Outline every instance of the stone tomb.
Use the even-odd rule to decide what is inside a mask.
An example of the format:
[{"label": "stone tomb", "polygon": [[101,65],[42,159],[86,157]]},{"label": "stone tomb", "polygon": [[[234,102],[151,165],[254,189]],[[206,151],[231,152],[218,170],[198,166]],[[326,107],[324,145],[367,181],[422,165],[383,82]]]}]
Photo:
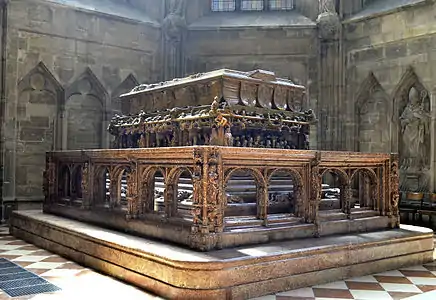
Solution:
[{"label": "stone tomb", "polygon": [[114,117],[109,127],[109,131],[114,137],[113,148],[142,148],[180,146],[211,145],[258,148],[295,149],[309,149],[309,139],[310,125],[317,122],[312,110],[303,110],[305,88],[285,79],[275,77],[274,73],[261,70],[242,72],[230,70],[219,70],[212,72],[195,75],[158,84],[141,85],[121,97],[127,105],[129,114]]},{"label": "stone tomb", "polygon": [[315,238],[311,238],[236,247],[206,252],[198,252],[165,242],[138,237],[81,222],[36,211],[16,211],[11,220],[11,232],[14,236],[69,258],[77,262],[138,286],[167,299],[176,299],[197,300],[247,299],[283,291],[355,277],[382,272],[420,264],[431,261],[433,257],[433,232],[428,229],[404,225],[399,229]]},{"label": "stone tomb", "polygon": [[[202,102],[190,108],[145,112],[115,117],[109,129],[115,137],[114,149],[51,152],[47,154],[44,188],[45,195],[44,212],[14,212],[10,228],[14,235],[171,299],[244,299],[299,287],[431,261],[433,257],[433,231],[414,227],[400,228],[398,208],[398,156],[394,154],[331,152],[307,150],[307,126],[314,123],[313,114],[291,108],[292,97],[287,97],[285,106],[263,104],[256,92],[253,104],[241,102],[241,90],[232,94],[238,96],[238,108],[232,106],[225,88],[226,75],[213,73],[172,82],[137,88],[125,97],[148,98],[152,93],[181,88],[195,91],[199,81],[207,86],[211,79],[219,89],[209,89],[209,106]],[[256,86],[257,92],[266,84],[274,91],[282,80],[267,72],[238,73],[234,70],[232,80],[239,80],[237,88],[248,82]],[[190,129],[196,121],[203,131],[195,131],[195,139],[189,139]],[[162,139],[158,138],[162,124],[171,126]],[[294,138],[287,139],[290,127],[294,128]],[[228,143],[235,137],[248,143]],[[301,87],[288,83],[290,89],[301,91]],[[251,138],[260,142],[249,145]],[[251,106],[252,114],[246,115]]]}]

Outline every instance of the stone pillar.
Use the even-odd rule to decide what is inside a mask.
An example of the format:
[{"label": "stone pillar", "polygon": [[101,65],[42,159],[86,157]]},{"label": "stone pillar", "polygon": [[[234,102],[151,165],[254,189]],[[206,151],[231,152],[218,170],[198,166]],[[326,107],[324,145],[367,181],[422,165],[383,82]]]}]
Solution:
[{"label": "stone pillar", "polygon": [[224,229],[224,210],[227,199],[224,192],[224,176],[222,163],[219,151],[215,148],[211,149],[204,149],[198,148],[194,150],[193,190],[193,204],[192,208],[193,222],[191,229],[191,247],[203,250],[208,250],[221,247],[221,235]]},{"label": "stone pillar", "polygon": [[319,45],[319,70],[320,74],[319,83],[319,99],[318,99],[320,115],[320,121],[326,124],[320,124],[322,128],[319,136],[321,149],[328,150],[339,150],[343,148],[342,141],[343,137],[340,111],[342,94],[342,65],[341,42],[340,38],[341,34],[341,22],[335,7],[335,1],[331,0],[319,0],[319,9],[320,13],[317,18],[318,32],[320,41]]},{"label": "stone pillar", "polygon": [[60,113],[60,121],[61,125],[60,127],[61,145],[61,150],[67,150],[68,146],[68,113],[66,110],[62,110]]},{"label": "stone pillar", "polygon": [[112,116],[112,112],[111,110],[103,112],[102,130],[101,145],[100,145],[102,149],[106,149],[111,148],[111,135],[108,131],[108,128],[111,121]]},{"label": "stone pillar", "polygon": [[4,169],[5,155],[5,145],[4,130],[6,103],[6,65],[7,21],[7,0],[0,0],[0,53],[1,57],[0,64],[0,152],[0,218],[0,223],[3,223],[5,218],[5,209],[3,200],[4,196],[3,189],[5,178],[4,174],[5,168]]}]

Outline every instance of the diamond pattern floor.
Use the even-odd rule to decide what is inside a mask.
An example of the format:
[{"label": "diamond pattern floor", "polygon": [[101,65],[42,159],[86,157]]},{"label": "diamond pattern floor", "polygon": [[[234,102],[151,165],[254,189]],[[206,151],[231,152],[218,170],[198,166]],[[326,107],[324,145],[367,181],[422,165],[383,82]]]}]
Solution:
[{"label": "diamond pattern floor", "polygon": [[0,256],[10,260],[61,288],[63,291],[36,295],[11,298],[0,290],[0,300],[12,299],[15,300],[55,300],[100,299],[110,300],[115,299],[141,300],[162,299],[131,286],[77,264],[45,250],[41,249],[9,235],[8,227],[0,226]]},{"label": "diamond pattern floor", "polygon": [[[30,299],[35,300],[86,299],[101,298],[107,300],[118,299],[141,300],[156,299],[160,298],[79,265],[52,253],[10,236],[7,227],[0,226],[0,256],[11,260],[32,272],[39,275],[63,290],[58,292],[15,298],[10,298],[0,290],[0,300],[11,299],[25,300]],[[379,300],[406,299],[410,297],[420,295],[425,296],[425,292],[436,291],[436,261],[427,265],[411,267],[358,278],[354,278],[322,285],[285,292],[255,299],[260,300],[340,300],[344,299]],[[434,295],[429,299],[436,299]]]}]

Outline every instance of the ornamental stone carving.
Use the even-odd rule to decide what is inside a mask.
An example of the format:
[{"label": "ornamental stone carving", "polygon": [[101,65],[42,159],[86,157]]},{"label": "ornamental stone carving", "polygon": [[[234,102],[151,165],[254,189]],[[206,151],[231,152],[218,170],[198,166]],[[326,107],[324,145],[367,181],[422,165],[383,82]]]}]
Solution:
[{"label": "ornamental stone carving", "polygon": [[409,93],[409,101],[400,117],[402,144],[402,167],[409,169],[422,169],[427,163],[428,157],[427,152],[429,140],[429,131],[430,115],[425,109],[424,104],[424,100],[426,96],[426,92],[419,93],[416,88],[412,87]]},{"label": "ornamental stone carving", "polygon": [[428,189],[429,179],[428,173],[430,152],[430,125],[431,117],[428,111],[426,103],[428,100],[428,93],[424,90],[420,92],[417,88],[413,87],[409,90],[408,98],[408,102],[400,116],[400,141],[399,145],[401,173],[402,172],[401,189],[404,190],[424,191]]},{"label": "ornamental stone carving", "polygon": [[186,21],[184,17],[185,4],[185,0],[170,0],[169,11],[163,21],[163,28],[166,38],[171,42],[175,43],[180,42],[182,35],[183,31],[186,27]]},{"label": "ornamental stone carving", "polygon": [[399,184],[398,161],[398,155],[395,154],[391,155],[390,176],[390,185],[391,189],[390,200],[391,222],[391,227],[398,228],[400,224],[399,206],[398,208],[400,198],[399,191]]},{"label": "ornamental stone carving", "polygon": [[319,9],[320,13],[317,18],[317,22],[319,34],[319,38],[326,40],[334,40],[338,38],[339,33],[341,25],[340,19],[336,11],[334,0],[319,0]]}]

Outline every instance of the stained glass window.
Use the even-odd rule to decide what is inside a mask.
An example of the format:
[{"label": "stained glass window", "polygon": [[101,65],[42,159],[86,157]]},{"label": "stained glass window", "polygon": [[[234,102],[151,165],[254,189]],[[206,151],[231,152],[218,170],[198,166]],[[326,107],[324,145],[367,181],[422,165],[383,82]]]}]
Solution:
[{"label": "stained glass window", "polygon": [[211,6],[212,11],[235,11],[236,7],[236,0],[212,0],[212,8]]},{"label": "stained glass window", "polygon": [[260,11],[264,9],[264,1],[262,0],[242,0],[241,3],[241,10],[246,11]]},{"label": "stained glass window", "polygon": [[[290,10],[294,9],[294,4],[295,0],[211,0],[211,10],[217,12],[234,11],[238,10],[247,11],[257,11],[270,10],[274,11],[283,10]],[[267,7],[264,6],[267,5]]]},{"label": "stained glass window", "polygon": [[269,0],[269,9],[272,10],[292,10],[294,7],[294,0]]}]

